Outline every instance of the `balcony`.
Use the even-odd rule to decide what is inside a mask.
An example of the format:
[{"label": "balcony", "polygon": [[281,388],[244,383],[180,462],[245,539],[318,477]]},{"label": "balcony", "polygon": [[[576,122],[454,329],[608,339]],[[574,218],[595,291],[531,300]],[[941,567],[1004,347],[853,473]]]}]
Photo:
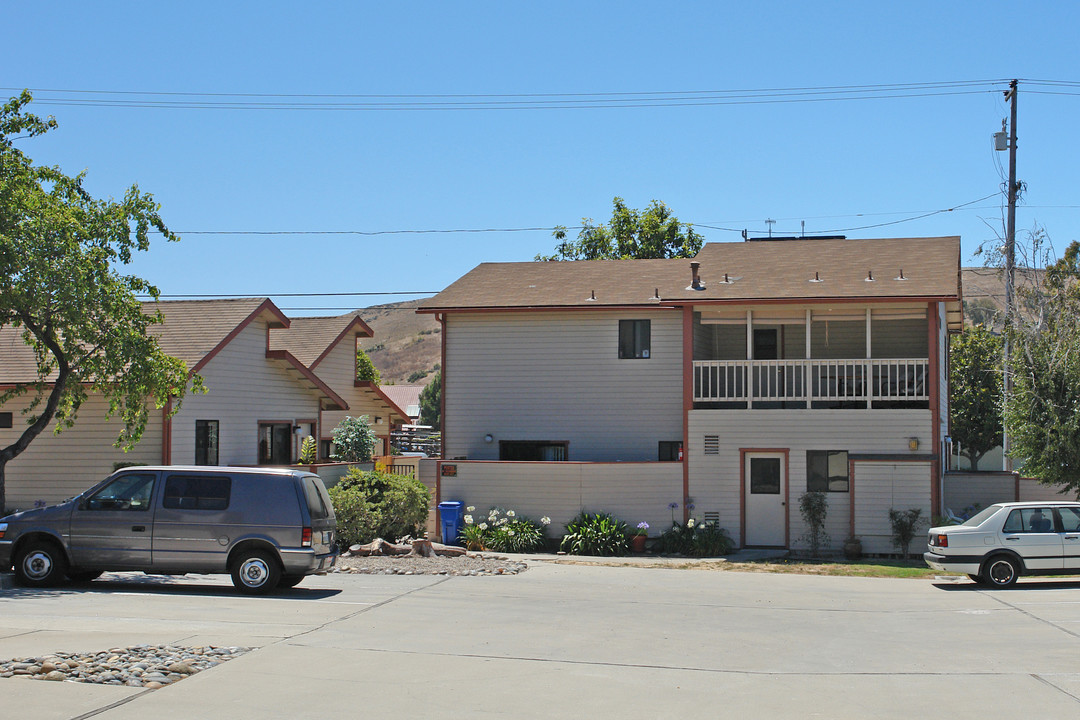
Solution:
[{"label": "balcony", "polygon": [[695,407],[729,407],[764,408],[831,407],[838,408],[929,407],[929,361],[925,359],[875,359],[710,360],[693,362]]}]

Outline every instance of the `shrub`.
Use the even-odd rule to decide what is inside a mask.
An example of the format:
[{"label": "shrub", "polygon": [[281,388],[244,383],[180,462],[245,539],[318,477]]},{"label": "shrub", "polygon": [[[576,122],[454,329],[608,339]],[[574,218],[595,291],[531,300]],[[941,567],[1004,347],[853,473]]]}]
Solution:
[{"label": "shrub", "polygon": [[889,517],[892,529],[892,543],[901,553],[905,561],[909,556],[909,547],[916,534],[921,523],[921,508],[916,508],[900,511],[890,508]]},{"label": "shrub", "polygon": [[822,547],[828,545],[830,541],[830,536],[825,530],[825,525],[828,509],[828,501],[825,493],[820,491],[809,491],[801,495],[799,500],[800,512],[807,529],[800,539],[808,544],[811,557],[817,557]]},{"label": "shrub", "polygon": [[625,555],[630,551],[626,523],[607,513],[591,513],[583,512],[566,524],[567,531],[560,544],[560,549],[570,554],[582,555],[613,556]]},{"label": "shrub", "polygon": [[317,443],[313,436],[308,435],[302,442],[299,454],[299,464],[310,465],[315,463],[317,459]]},{"label": "shrub", "polygon": [[331,459],[347,462],[369,462],[372,458],[375,442],[374,434],[365,415],[357,418],[351,417],[345,417],[333,431],[333,441],[335,449]]},{"label": "shrub", "polygon": [[514,510],[503,510],[494,506],[488,513],[487,518],[478,523],[472,514],[476,507],[470,506],[466,509],[465,522],[459,535],[469,549],[521,553],[534,551],[543,546],[546,540],[546,526],[550,523],[550,519],[545,517],[538,522],[517,514]]},{"label": "shrub", "polygon": [[357,347],[356,356],[356,380],[371,382],[377,384],[381,382],[380,374],[368,355],[361,349]]},{"label": "shrub", "polygon": [[365,472],[351,467],[345,477],[329,491],[337,517],[339,538],[344,545],[369,542],[377,537],[395,540],[408,535],[415,535],[426,521],[430,499],[428,489],[416,478],[382,472]]},{"label": "shrub", "polygon": [[726,531],[715,523],[698,523],[691,517],[685,525],[676,522],[658,538],[656,548],[660,553],[677,554],[700,557],[709,557],[725,555],[733,549],[734,543]]}]

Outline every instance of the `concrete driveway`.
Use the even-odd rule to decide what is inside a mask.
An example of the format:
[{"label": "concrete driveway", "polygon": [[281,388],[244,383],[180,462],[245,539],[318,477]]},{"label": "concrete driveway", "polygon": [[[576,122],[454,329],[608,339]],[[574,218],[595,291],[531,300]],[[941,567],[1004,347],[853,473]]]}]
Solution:
[{"label": "concrete driveway", "polygon": [[129,574],[80,589],[0,591],[0,659],[68,650],[91,651],[138,644],[257,646],[254,652],[160,690],[0,679],[0,716],[24,718],[429,718],[448,717],[597,718],[737,717],[742,718],[1080,718],[1080,581],[1029,581],[1010,591],[985,591],[965,581],[957,583],[540,564],[514,577],[462,577],[337,575],[308,579],[301,587],[280,596],[247,599],[233,594],[225,577],[190,577],[168,581]]}]

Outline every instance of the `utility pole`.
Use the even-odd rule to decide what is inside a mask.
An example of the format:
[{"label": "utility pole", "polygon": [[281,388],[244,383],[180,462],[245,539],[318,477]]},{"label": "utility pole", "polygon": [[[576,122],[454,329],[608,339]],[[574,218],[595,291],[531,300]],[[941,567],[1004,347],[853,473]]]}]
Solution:
[{"label": "utility pole", "polygon": [[[1010,104],[1009,138],[1008,142],[1009,154],[1008,207],[1006,228],[1005,259],[1005,329],[1003,371],[1004,407],[1008,402],[1012,388],[1012,380],[1010,364],[1011,340],[1010,335],[1014,318],[1015,270],[1015,215],[1018,185],[1016,178],[1017,122],[1017,97],[1018,81],[1014,79],[1005,95]],[[1008,455],[1011,446],[1007,424],[1003,422],[1003,470],[1012,471],[1012,462]]]}]

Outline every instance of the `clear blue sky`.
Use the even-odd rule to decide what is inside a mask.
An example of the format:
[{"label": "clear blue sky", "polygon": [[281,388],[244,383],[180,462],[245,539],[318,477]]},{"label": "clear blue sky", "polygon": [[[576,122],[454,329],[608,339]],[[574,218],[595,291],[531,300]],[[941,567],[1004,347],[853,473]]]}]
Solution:
[{"label": "clear blue sky", "polygon": [[[379,231],[574,226],[585,216],[606,222],[617,194],[635,208],[660,199],[712,241],[738,241],[738,233],[700,228],[703,224],[762,232],[773,217],[775,234],[813,233],[889,222],[966,203],[1001,191],[1008,153],[993,153],[990,137],[1007,114],[1001,84],[959,88],[967,94],[843,101],[692,105],[660,94],[667,106],[642,107],[642,94],[1022,79],[1080,81],[1080,5],[1071,2],[951,3],[933,2],[700,3],[587,2],[188,2],[14,3],[5,9],[5,40],[0,50],[0,87],[37,89],[36,113],[55,115],[60,129],[19,146],[38,162],[88,172],[87,185],[98,196],[120,196],[131,182],[156,195],[167,223],[184,237],[178,245],[159,242],[133,266],[166,294],[439,291],[480,262],[527,260],[554,247],[550,231],[447,234],[327,235],[205,235],[193,231]],[[1029,93],[1050,88],[1020,84],[1018,177],[1029,185],[1017,229],[1045,225],[1058,249],[1079,236],[1078,86],[1059,88],[1059,95]],[[1000,197],[955,211],[880,228],[847,231],[849,237],[963,236],[966,264],[981,264],[970,255],[1003,222]],[[46,90],[302,95],[449,95],[383,101],[424,103],[423,109],[252,109],[251,103],[298,103],[300,98],[86,94]],[[407,296],[275,299],[281,307],[354,307],[399,300]],[[109,107],[56,104],[62,99],[186,103],[181,107]],[[559,99],[561,106],[504,110],[508,97],[469,98],[465,95],[521,95],[534,104]],[[569,100],[635,99],[628,107],[565,108]],[[197,109],[189,104],[240,100],[242,109]],[[481,101],[485,109],[447,109],[431,103]],[[377,98],[321,98],[312,103],[375,102]]]}]

